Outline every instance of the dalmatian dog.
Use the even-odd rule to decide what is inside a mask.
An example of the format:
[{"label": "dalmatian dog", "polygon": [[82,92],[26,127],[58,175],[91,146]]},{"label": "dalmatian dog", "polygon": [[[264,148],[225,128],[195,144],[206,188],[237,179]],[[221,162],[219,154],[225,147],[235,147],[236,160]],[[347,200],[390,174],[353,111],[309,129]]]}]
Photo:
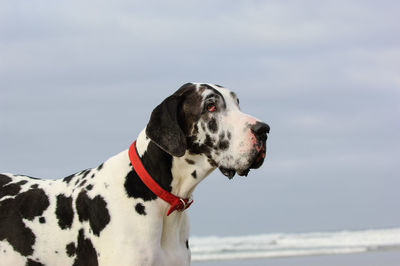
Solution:
[{"label": "dalmatian dog", "polygon": [[190,204],[181,200],[190,198],[197,184],[218,167],[226,177],[232,178],[236,173],[242,176],[248,174],[250,169],[259,168],[263,163],[266,152],[266,141],[270,126],[253,117],[241,112],[236,94],[221,86],[208,84],[188,83],[183,86],[154,109],[146,127],[136,139],[134,152],[151,178],[162,190],[178,197],[182,203],[179,209],[167,214],[172,206],[147,186],[132,163],[127,149],[97,167],[85,170],[61,179],[47,180],[20,175],[0,174],[0,265],[52,266],[139,265],[166,265],[177,266],[190,264],[189,227],[187,215],[184,210]]}]

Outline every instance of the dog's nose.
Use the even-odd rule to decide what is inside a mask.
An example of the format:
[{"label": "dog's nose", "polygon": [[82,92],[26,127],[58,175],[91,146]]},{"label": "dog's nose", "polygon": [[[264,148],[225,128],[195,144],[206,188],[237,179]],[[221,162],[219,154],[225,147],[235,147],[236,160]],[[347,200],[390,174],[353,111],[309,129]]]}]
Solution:
[{"label": "dog's nose", "polygon": [[266,123],[260,122],[256,122],[256,124],[251,127],[252,132],[254,133],[256,137],[262,138],[266,138],[266,134],[270,132],[270,127]]}]

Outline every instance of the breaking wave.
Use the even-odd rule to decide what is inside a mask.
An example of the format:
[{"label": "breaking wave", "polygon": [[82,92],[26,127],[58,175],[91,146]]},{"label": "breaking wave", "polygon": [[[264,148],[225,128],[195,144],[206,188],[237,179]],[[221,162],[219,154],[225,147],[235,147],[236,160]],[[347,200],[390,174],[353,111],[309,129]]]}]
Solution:
[{"label": "breaking wave", "polygon": [[239,259],[262,258],[284,257],[297,256],[339,254],[369,252],[379,250],[400,249],[400,228],[387,229],[355,231],[324,232],[293,234],[287,234],[283,233],[256,235],[232,237],[192,237],[191,241],[192,261],[224,260]]}]

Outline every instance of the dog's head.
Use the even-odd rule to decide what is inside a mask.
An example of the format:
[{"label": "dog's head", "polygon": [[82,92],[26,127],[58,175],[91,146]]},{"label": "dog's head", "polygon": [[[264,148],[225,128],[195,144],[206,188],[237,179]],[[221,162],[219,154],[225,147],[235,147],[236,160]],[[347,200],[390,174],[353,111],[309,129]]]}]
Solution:
[{"label": "dog's head", "polygon": [[231,178],[237,173],[246,176],[250,169],[260,167],[264,160],[266,152],[266,141],[270,126],[247,114],[241,112],[236,94],[227,89],[217,85],[188,83],[184,85],[172,95],[167,98],[153,110],[151,117],[146,129],[147,136],[165,151],[173,156],[180,157],[188,153],[206,155],[211,165],[220,169],[223,174]]}]

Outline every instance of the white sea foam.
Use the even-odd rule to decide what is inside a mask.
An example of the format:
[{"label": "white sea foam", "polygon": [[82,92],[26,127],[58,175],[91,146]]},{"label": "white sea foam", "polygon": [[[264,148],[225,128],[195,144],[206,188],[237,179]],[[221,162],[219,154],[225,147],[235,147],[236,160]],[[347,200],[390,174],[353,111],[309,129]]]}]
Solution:
[{"label": "white sea foam", "polygon": [[256,235],[235,237],[192,237],[191,241],[192,261],[222,260],[258,258],[286,257],[293,256],[320,255],[367,252],[385,249],[400,249],[400,228],[393,229],[366,230],[360,231],[324,232],[316,233],[288,234],[279,233],[273,234]]}]

